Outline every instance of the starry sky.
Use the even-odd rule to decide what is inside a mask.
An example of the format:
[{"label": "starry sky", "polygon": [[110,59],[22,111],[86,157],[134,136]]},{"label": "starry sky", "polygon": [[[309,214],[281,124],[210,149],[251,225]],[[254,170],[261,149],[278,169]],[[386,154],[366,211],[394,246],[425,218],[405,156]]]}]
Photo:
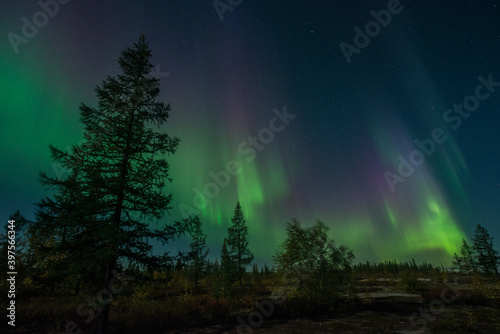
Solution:
[{"label": "starry sky", "polygon": [[389,259],[427,261],[448,266],[462,239],[471,237],[477,223],[486,227],[495,239],[496,249],[500,248],[500,62],[500,1],[427,0],[327,1],[272,1],[220,0],[172,1],[95,0],[23,1],[6,0],[1,2],[0,83],[0,217],[5,221],[18,208],[27,218],[34,218],[34,204],[47,193],[37,180],[41,170],[55,177],[60,171],[50,161],[48,144],[63,149],[82,140],[82,131],[78,108],[81,103],[96,106],[95,87],[108,75],[117,75],[119,52],[134,43],[143,32],[150,41],[156,73],[162,77],[160,100],[171,103],[170,121],[161,129],[182,139],[176,154],[170,158],[172,181],[165,190],[173,195],[172,209],[166,222],[198,213],[204,224],[212,257],[218,257],[236,202],[240,200],[249,228],[249,242],[257,262],[267,263],[285,237],[286,222],[293,217],[310,226],[317,218],[329,225],[332,238],[352,249],[358,261],[376,261]]}]

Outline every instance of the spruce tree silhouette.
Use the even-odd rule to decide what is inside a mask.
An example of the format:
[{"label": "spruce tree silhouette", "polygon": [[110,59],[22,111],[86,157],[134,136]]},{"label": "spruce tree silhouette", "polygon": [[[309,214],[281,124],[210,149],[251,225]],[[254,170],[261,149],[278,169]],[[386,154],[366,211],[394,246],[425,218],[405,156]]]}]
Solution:
[{"label": "spruce tree silhouette", "polygon": [[[48,196],[38,203],[37,220],[40,233],[54,240],[49,250],[62,255],[66,263],[72,263],[74,271],[81,273],[94,272],[94,286],[108,289],[116,269],[125,261],[150,268],[160,268],[173,259],[167,255],[153,255],[151,240],[156,239],[165,243],[185,232],[185,222],[177,222],[152,228],[152,223],[161,221],[170,208],[171,196],[164,193],[165,181],[170,181],[167,157],[175,152],[180,140],[167,134],[159,128],[168,121],[170,106],[157,100],[160,90],[160,79],[152,74],[151,52],[147,38],[143,34],[134,45],[122,51],[118,60],[121,71],[116,77],[108,76],[96,90],[99,104],[95,108],[82,104],[80,108],[82,122],[84,126],[84,137],[80,144],[73,146],[70,152],[64,152],[51,146],[52,159],[69,171],[67,176],[52,178],[41,172],[41,182],[54,190],[53,198]],[[107,333],[110,304],[109,300],[103,302],[96,333]]]}]

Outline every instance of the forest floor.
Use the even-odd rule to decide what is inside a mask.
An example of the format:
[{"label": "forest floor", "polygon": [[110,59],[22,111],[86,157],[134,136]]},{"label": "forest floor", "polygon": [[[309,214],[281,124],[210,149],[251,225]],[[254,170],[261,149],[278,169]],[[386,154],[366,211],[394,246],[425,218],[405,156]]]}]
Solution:
[{"label": "forest floor", "polygon": [[[449,334],[463,333],[500,334],[500,287],[498,283],[484,284],[478,287],[470,280],[455,281],[451,283],[436,283],[428,279],[420,279],[422,284],[421,289],[411,293],[403,292],[396,279],[365,279],[357,280],[356,289],[358,299],[350,305],[337,308],[331,308],[319,314],[291,319],[280,317],[271,311],[264,315],[253,310],[241,310],[231,316],[225,321],[210,320],[206,325],[192,326],[162,331],[128,330],[111,328],[110,334],[138,334],[225,333],[231,334],[274,333],[292,334],[297,333],[343,333],[347,334],[370,333],[424,334],[429,333]],[[44,333],[33,328],[16,328],[16,331],[0,329],[0,333],[32,334]]]},{"label": "forest floor", "polygon": [[[471,282],[459,283],[435,284],[429,279],[425,280],[426,289],[418,293],[405,293],[400,291],[394,281],[388,280],[378,280],[374,281],[364,280],[358,288],[358,296],[362,302],[342,310],[330,310],[320,315],[310,317],[287,320],[269,318],[262,321],[259,326],[239,325],[231,327],[225,326],[213,326],[202,328],[194,328],[187,330],[173,330],[161,332],[161,334],[202,333],[210,334],[215,333],[241,334],[260,333],[281,333],[285,334],[304,333],[342,333],[347,334],[378,333],[418,334],[437,333],[441,334],[472,333],[491,334],[500,333],[500,309],[499,304],[485,306],[484,300],[475,299],[471,294],[474,289]],[[498,289],[498,286],[492,285],[488,289]],[[247,324],[252,321],[243,316]],[[257,319],[253,323],[258,324]]]}]

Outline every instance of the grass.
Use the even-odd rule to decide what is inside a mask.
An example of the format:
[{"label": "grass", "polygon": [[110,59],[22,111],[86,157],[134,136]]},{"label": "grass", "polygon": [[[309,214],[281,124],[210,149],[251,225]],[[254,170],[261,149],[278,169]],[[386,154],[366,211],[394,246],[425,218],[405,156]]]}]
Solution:
[{"label": "grass", "polygon": [[494,333],[500,333],[500,310],[491,307],[479,306],[457,305],[446,308],[444,312],[439,316],[433,322],[429,323],[429,331],[432,333],[447,334]]},{"label": "grass", "polygon": [[[119,332],[124,332],[130,330],[158,330],[168,328],[182,328],[215,323],[227,322],[234,311],[237,304],[235,301],[223,298],[216,299],[206,294],[204,295],[193,295],[187,298],[180,296],[161,299],[138,300],[127,297],[121,298],[113,304],[110,314],[110,326]],[[29,328],[35,329],[42,333],[58,333],[63,330],[67,323],[71,321],[76,323],[84,334],[97,324],[97,317],[89,323],[86,322],[90,315],[80,316],[77,312],[77,307],[87,298],[69,296],[61,297],[34,297],[24,300],[18,311],[18,319],[23,319],[23,324],[29,324]],[[87,304],[82,310],[86,312],[90,309]]]},{"label": "grass", "polygon": [[[449,289],[451,283],[422,283],[416,276],[403,272],[399,277],[389,281],[371,280],[360,280],[357,285],[358,292],[370,292],[382,289],[391,291],[400,290],[418,292],[424,301],[420,304],[398,300],[383,302],[372,300],[355,299],[349,300],[340,298],[325,304],[306,298],[295,298],[288,300],[281,305],[275,305],[271,316],[266,317],[266,321],[273,319],[288,319],[313,316],[326,313],[331,330],[348,329],[357,321],[365,328],[380,328],[382,334],[384,326],[391,323],[391,317],[400,321],[407,321],[409,315],[420,307],[428,307],[431,302],[442,298],[443,291],[447,291],[446,297],[451,300],[427,327],[431,333],[500,333],[500,283],[476,277],[461,278],[458,287],[459,295],[452,295]],[[237,295],[232,298],[214,298],[207,287],[199,289],[195,292],[169,287],[151,291],[131,285],[128,290],[114,298],[110,315],[110,325],[118,334],[133,331],[160,331],[168,329],[202,328],[214,325],[223,325],[234,326],[238,316],[247,317],[251,312],[256,311],[255,301],[263,301],[273,289],[272,282],[253,284],[247,283],[243,288],[235,289]],[[18,324],[29,324],[23,329],[31,329],[30,333],[59,333],[69,321],[74,321],[82,330],[82,334],[88,333],[91,327],[96,325],[97,319],[89,324],[84,323],[88,316],[80,316],[77,312],[77,307],[88,299],[84,296],[59,295],[61,296],[18,297]]]}]

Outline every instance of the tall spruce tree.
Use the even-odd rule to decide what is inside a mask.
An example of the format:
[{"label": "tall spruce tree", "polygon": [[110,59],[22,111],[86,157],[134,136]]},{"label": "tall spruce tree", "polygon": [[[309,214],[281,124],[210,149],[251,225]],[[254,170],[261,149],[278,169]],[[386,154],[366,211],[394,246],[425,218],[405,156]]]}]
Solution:
[{"label": "tall spruce tree", "polygon": [[187,220],[186,225],[190,226],[189,233],[192,239],[190,246],[190,250],[188,253],[188,258],[190,262],[190,269],[192,273],[194,281],[195,290],[198,286],[198,281],[206,267],[207,261],[208,249],[206,249],[206,235],[202,229],[202,223],[198,216],[193,217],[195,218],[189,217]]},{"label": "tall spruce tree", "polygon": [[478,224],[476,228],[475,233],[472,239],[473,241],[473,246],[476,254],[478,267],[481,269],[484,274],[489,275],[495,274],[497,277],[499,276],[498,267],[500,264],[500,259],[499,252],[493,248],[493,239],[485,228]]},{"label": "tall spruce tree", "polygon": [[[167,180],[171,181],[166,157],[175,152],[180,140],[164,132],[160,127],[168,121],[170,106],[158,101],[160,89],[160,79],[152,74],[151,51],[147,39],[143,34],[133,46],[122,51],[118,61],[122,72],[115,77],[108,76],[96,90],[98,101],[96,108],[81,104],[81,120],[84,126],[83,140],[68,152],[50,147],[53,160],[68,170],[67,176],[53,178],[41,172],[42,183],[52,188],[54,197],[45,197],[38,205],[37,220],[39,233],[51,241],[48,252],[64,254],[64,263],[70,264],[76,276],[91,272],[93,281],[97,287],[108,288],[115,269],[124,260],[142,267],[161,268],[167,260],[173,260],[167,255],[153,255],[151,239],[166,243],[184,231],[183,222],[167,225],[161,221],[170,208],[171,195],[165,195],[164,188]],[[110,305],[109,300],[100,315],[96,333],[107,333]],[[158,222],[158,228],[150,227],[153,222]]]},{"label": "tall spruce tree", "polygon": [[232,225],[228,229],[228,238],[227,242],[232,261],[234,262],[236,269],[236,274],[240,287],[242,283],[242,276],[246,271],[246,267],[252,263],[254,257],[248,246],[248,242],[247,238],[248,232],[248,228],[245,221],[239,200],[236,205],[232,219]]}]

